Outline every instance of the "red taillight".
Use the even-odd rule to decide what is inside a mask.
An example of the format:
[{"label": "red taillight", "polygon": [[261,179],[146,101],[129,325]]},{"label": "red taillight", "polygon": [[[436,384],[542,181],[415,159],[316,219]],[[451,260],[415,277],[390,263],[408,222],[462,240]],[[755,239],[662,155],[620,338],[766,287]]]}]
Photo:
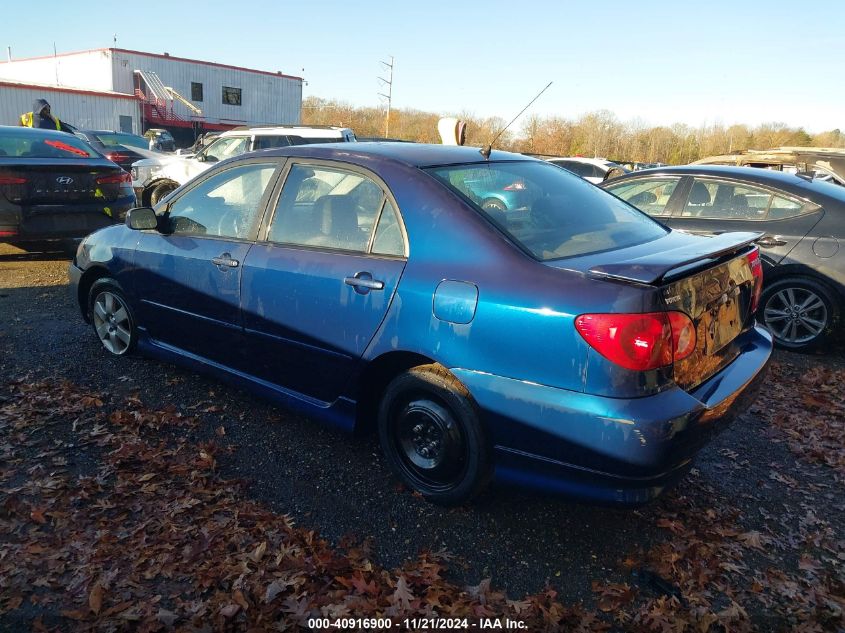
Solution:
[{"label": "red taillight", "polygon": [[131,155],[125,153],[117,152],[110,152],[106,154],[107,158],[113,162],[117,163],[124,160],[131,160]]},{"label": "red taillight", "polygon": [[131,185],[132,181],[131,176],[128,172],[122,171],[122,172],[105,176],[101,176],[96,179],[97,184],[127,184]]},{"label": "red taillight", "polygon": [[642,371],[663,367],[690,355],[695,348],[696,340],[695,328],[688,316],[680,312],[655,312],[639,314],[586,314],[578,316],[575,321],[576,328],[583,338],[598,352],[613,362],[628,369]]},{"label": "red taillight", "polygon": [[0,237],[9,237],[14,236],[18,234],[18,230],[0,230]]},{"label": "red taillight", "polygon": [[758,308],[763,286],[763,273],[762,262],[759,255],[759,248],[755,247],[753,251],[748,254],[747,258],[754,280],[754,284],[751,305],[751,312],[754,313]]},{"label": "red taillight", "polygon": [[697,341],[696,330],[692,320],[685,314],[681,312],[673,311],[667,313],[672,331],[673,351],[673,361],[679,361],[689,356],[695,349]]},{"label": "red taillight", "polygon": [[521,181],[517,181],[508,185],[503,188],[506,191],[521,191],[526,189],[525,183]]},{"label": "red taillight", "polygon": [[28,183],[26,178],[11,176],[4,176],[0,175],[0,185],[19,185]]}]

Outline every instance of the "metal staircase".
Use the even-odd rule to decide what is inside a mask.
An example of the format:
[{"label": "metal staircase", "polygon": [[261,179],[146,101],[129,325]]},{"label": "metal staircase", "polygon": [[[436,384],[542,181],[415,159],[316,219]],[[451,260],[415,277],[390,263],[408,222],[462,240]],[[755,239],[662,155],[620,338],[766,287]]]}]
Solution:
[{"label": "metal staircase", "polygon": [[[201,120],[203,115],[202,110],[192,104],[175,90],[165,85],[154,71],[144,70],[135,70],[135,95],[144,102],[144,116],[146,120],[154,124],[188,126],[194,121]],[[174,109],[174,100],[177,100],[191,112],[187,118],[176,113]]]}]

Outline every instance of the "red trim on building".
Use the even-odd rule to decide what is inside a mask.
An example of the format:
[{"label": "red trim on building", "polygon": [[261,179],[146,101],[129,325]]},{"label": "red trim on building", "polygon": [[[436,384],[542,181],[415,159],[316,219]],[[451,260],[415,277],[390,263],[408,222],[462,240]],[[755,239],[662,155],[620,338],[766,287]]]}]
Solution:
[{"label": "red trim on building", "polygon": [[247,68],[238,66],[179,57],[170,55],[158,54],[119,48],[100,48],[80,51],[58,53],[54,55],[48,55],[14,59],[10,62],[6,61],[0,62],[0,68],[3,64],[24,61],[47,59],[55,57],[63,57],[95,52],[109,51],[183,62],[253,73],[263,75],[297,80],[302,81],[301,77],[294,76],[268,71]]},{"label": "red trim on building", "polygon": [[172,127],[181,128],[193,128],[193,123],[196,121],[203,131],[226,131],[240,126],[241,124],[210,123],[202,120],[198,120],[193,121],[185,120],[163,119],[158,117],[153,117],[143,116],[143,122],[147,128],[152,127],[157,127],[168,128]]},{"label": "red trim on building", "polygon": [[128,94],[109,92],[102,92],[90,90],[73,88],[68,88],[57,86],[49,86],[37,84],[31,84],[16,82],[0,80],[0,86],[17,88],[34,89],[48,91],[87,95],[102,97],[135,101],[139,100],[136,96]]}]

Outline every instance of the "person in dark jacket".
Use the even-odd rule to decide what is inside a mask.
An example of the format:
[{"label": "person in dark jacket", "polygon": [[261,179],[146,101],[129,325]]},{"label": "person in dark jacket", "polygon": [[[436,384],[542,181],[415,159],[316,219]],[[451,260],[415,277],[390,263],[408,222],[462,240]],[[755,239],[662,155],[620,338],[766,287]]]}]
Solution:
[{"label": "person in dark jacket", "polygon": [[60,121],[59,118],[51,114],[51,109],[49,103],[44,99],[36,99],[33,104],[33,110],[20,116],[20,126],[47,129],[54,129],[70,133],[72,133],[72,128]]}]

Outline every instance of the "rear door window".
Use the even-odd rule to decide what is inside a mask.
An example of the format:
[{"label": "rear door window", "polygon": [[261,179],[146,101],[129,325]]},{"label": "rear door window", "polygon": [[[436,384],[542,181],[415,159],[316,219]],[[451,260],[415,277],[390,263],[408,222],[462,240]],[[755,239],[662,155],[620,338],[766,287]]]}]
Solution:
[{"label": "rear door window", "polygon": [[386,255],[404,255],[404,241],[396,212],[379,185],[363,174],[331,167],[293,164],[287,177],[268,232],[267,240],[279,243],[365,253],[369,252]]},{"label": "rear door window", "polygon": [[254,142],[254,149],[257,150],[288,146],[292,144],[287,136],[283,135],[256,135]]},{"label": "rear door window", "polygon": [[639,179],[632,181],[625,181],[618,184],[605,187],[605,189],[646,213],[652,216],[663,217],[670,215],[668,208],[668,203],[680,180],[679,176],[671,178],[659,178]]},{"label": "rear door window", "polygon": [[781,196],[777,196],[765,189],[749,185],[733,182],[696,178],[680,217],[720,220],[761,220],[770,219],[769,214],[773,213],[771,219],[781,219],[800,214],[803,206],[801,202]]},{"label": "rear door window", "polygon": [[[627,247],[655,240],[665,235],[668,230],[643,213],[588,182],[545,161],[515,161],[511,162],[488,162],[430,168],[426,169],[431,175],[486,217],[510,237],[512,241],[539,260],[550,260]],[[527,207],[511,210],[486,208],[479,204],[471,184],[483,177],[492,182],[518,182]]]}]

